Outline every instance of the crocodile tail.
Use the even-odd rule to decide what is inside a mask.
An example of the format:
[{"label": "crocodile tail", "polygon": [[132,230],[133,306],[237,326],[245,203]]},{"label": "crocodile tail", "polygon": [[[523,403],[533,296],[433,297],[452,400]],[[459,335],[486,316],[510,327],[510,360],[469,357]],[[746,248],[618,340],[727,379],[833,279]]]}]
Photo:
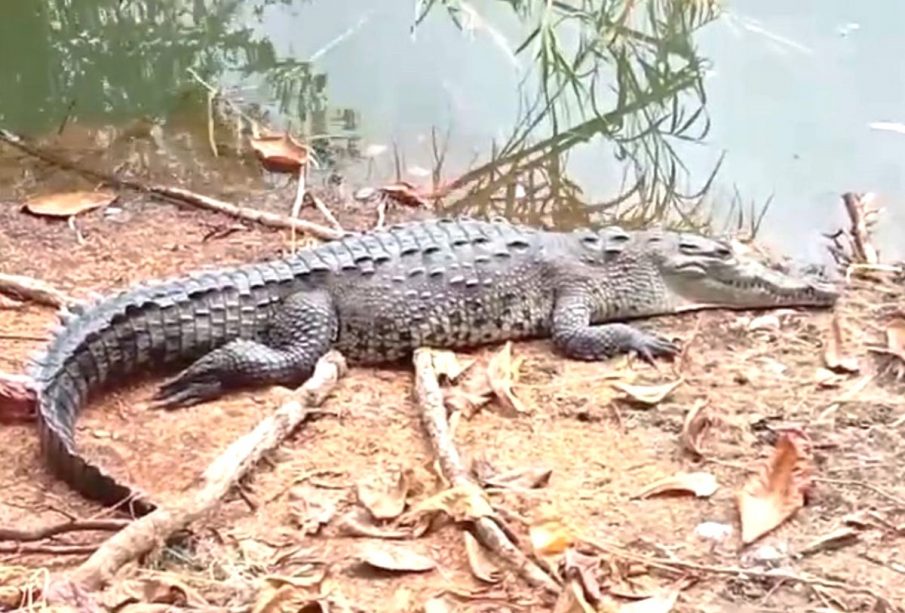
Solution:
[{"label": "crocodile tail", "polygon": [[42,455],[55,475],[85,497],[107,505],[129,504],[135,514],[145,514],[154,508],[148,497],[119,482],[101,468],[78,455],[74,438],[75,421],[82,406],[98,391],[139,372],[188,362],[233,339],[254,337],[269,317],[272,305],[281,299],[301,271],[290,263],[276,261],[193,275],[137,287],[61,315],[62,325],[56,330],[46,351],[34,359],[31,370],[38,392],[38,416]]}]

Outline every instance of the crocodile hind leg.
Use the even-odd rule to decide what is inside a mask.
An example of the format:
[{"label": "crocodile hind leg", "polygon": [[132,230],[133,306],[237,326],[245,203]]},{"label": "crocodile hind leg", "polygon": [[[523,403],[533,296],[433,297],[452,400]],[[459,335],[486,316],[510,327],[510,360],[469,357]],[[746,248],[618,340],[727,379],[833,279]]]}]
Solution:
[{"label": "crocodile hind leg", "polygon": [[634,352],[642,359],[649,363],[653,363],[655,357],[675,355],[679,352],[679,347],[670,341],[623,323],[591,325],[592,300],[580,292],[564,294],[559,297],[554,308],[552,333],[554,345],[561,353],[570,358],[593,361],[606,359],[622,353]]},{"label": "crocodile hind leg", "polygon": [[162,385],[152,400],[152,406],[169,409],[188,406],[215,399],[238,387],[294,384],[310,376],[318,359],[328,351],[337,334],[338,324],[330,295],[324,291],[293,293],[279,305],[262,341],[245,339],[235,339],[203,356],[177,375]]}]

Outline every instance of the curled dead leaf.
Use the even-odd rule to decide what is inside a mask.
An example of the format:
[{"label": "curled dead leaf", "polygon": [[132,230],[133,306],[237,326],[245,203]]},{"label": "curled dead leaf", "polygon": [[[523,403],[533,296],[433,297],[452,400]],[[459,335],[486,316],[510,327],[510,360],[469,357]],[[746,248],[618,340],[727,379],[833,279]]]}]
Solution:
[{"label": "curled dead leaf", "polygon": [[896,356],[900,360],[905,362],[905,320],[898,320],[887,327],[886,334],[887,352],[892,355]]},{"label": "curled dead leaf", "polygon": [[618,609],[618,613],[668,613],[673,610],[677,601],[679,594],[679,590],[671,590],[662,594],[634,602],[624,604]]},{"label": "curled dead leaf", "polygon": [[565,551],[562,564],[564,577],[578,582],[587,598],[590,602],[597,603],[603,601],[603,596],[598,579],[601,561],[598,556],[586,554],[571,547]]},{"label": "curled dead leaf", "polygon": [[502,578],[502,572],[494,563],[491,559],[486,549],[480,545],[475,537],[467,529],[462,532],[469,565],[473,575],[480,580],[487,583],[498,583]]},{"label": "curled dead leaf", "polygon": [[613,387],[624,393],[628,399],[641,405],[652,406],[657,404],[662,401],[683,382],[683,378],[675,381],[658,385],[638,385],[630,384],[619,381],[612,383]]},{"label": "curled dead leaf", "polygon": [[637,498],[645,498],[664,493],[690,493],[698,497],[708,497],[713,495],[718,488],[717,478],[712,474],[707,472],[681,472],[657,481],[646,487],[643,491],[636,495]]},{"label": "curled dead leaf", "polygon": [[526,413],[527,409],[511,388],[517,380],[519,368],[523,358],[513,358],[512,351],[512,341],[505,343],[504,347],[492,357],[487,366],[487,375],[490,386],[501,405],[514,413]]},{"label": "curled dead leaf", "polygon": [[353,509],[340,517],[336,523],[337,531],[346,536],[389,539],[405,539],[418,538],[426,532],[430,525],[429,518],[421,517],[416,517],[414,523],[395,526],[378,525],[371,514],[363,509]]},{"label": "curled dead leaf", "polygon": [[495,473],[492,468],[484,470],[479,478],[484,486],[505,489],[535,489],[545,487],[549,482],[552,475],[552,469],[545,467],[536,466],[520,468],[500,473]]},{"label": "curled dead leaf", "polygon": [[293,521],[300,529],[302,535],[313,535],[318,533],[323,526],[330,522],[336,512],[336,501],[326,496],[323,491],[317,488],[302,485],[294,487],[289,491],[290,513]]},{"label": "curled dead leaf", "polygon": [[275,172],[296,173],[309,161],[309,148],[288,134],[269,134],[251,138],[250,145],[261,161],[263,166],[269,170]]},{"label": "curled dead leaf", "polygon": [[683,426],[680,437],[683,448],[687,450],[697,457],[703,457],[702,442],[704,437],[714,422],[706,413],[707,402],[703,400],[697,400],[686,415],[683,422]]},{"label": "curled dead leaf", "polygon": [[397,518],[404,510],[409,489],[406,472],[398,469],[390,469],[382,474],[369,477],[358,482],[356,491],[359,502],[371,513],[374,518],[382,520]]},{"label": "curled dead leaf", "polygon": [[405,547],[383,543],[378,545],[367,545],[359,549],[358,558],[364,563],[375,568],[396,572],[425,572],[436,568],[436,562],[430,558]]},{"label": "curled dead leaf", "polygon": [[759,475],[753,476],[736,496],[742,527],[742,542],[747,545],[773,530],[797,512],[805,503],[807,493],[811,486],[812,470],[807,437],[800,432],[788,431],[781,434],[777,441],[774,452],[769,462]]},{"label": "curled dead leaf", "polygon": [[428,203],[414,184],[403,181],[392,184],[383,186],[378,190],[396,202],[403,205],[415,208],[428,208]]},{"label": "curled dead leaf", "polygon": [[801,555],[809,555],[823,551],[834,550],[852,544],[858,539],[859,531],[857,528],[850,526],[843,526],[822,536],[805,546],[800,552]]},{"label": "curled dead leaf", "polygon": [[447,515],[457,522],[471,521],[483,517],[494,517],[496,514],[489,502],[485,492],[476,484],[468,482],[444,490],[422,501],[404,515],[405,519],[420,517],[424,515],[441,512]]},{"label": "curled dead leaf", "polygon": [[437,376],[446,378],[449,382],[455,382],[464,373],[470,369],[477,361],[472,358],[463,364],[459,359],[455,352],[444,350],[433,350],[431,353],[432,360]]},{"label": "curled dead leaf", "polygon": [[70,217],[89,210],[106,206],[114,202],[118,197],[116,193],[108,190],[100,190],[98,191],[78,191],[43,195],[30,198],[23,204],[23,209],[35,215],[58,217]]},{"label": "curled dead leaf", "polygon": [[559,520],[555,518],[549,518],[530,526],[529,535],[532,547],[536,555],[541,556],[555,555],[563,552],[574,543],[575,538],[571,531]]},{"label": "curled dead leaf", "polygon": [[855,373],[859,371],[859,367],[857,358],[846,353],[845,346],[843,328],[838,314],[834,314],[831,323],[826,345],[824,351],[824,362],[829,369],[836,372],[842,372]]},{"label": "curled dead leaf", "polygon": [[573,579],[568,581],[560,593],[553,608],[553,613],[596,613],[597,609],[589,603],[580,584],[577,580]]}]

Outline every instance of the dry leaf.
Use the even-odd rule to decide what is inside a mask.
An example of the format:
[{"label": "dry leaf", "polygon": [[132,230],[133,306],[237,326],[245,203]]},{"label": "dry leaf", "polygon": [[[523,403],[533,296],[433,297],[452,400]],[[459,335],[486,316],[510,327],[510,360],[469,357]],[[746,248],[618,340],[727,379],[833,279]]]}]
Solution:
[{"label": "dry leaf", "polygon": [[299,526],[302,535],[313,535],[318,533],[323,525],[327,525],[336,513],[336,502],[327,498],[318,488],[303,486],[296,486],[289,491],[290,513],[295,524]]},{"label": "dry leaf", "polygon": [[486,551],[469,531],[465,530],[462,534],[464,539],[466,552],[470,569],[476,578],[487,583],[498,583],[502,578],[502,572],[493,562]]},{"label": "dry leaf", "polygon": [[679,595],[679,590],[672,590],[664,594],[651,597],[646,599],[624,604],[619,609],[619,613],[669,613],[674,607]]},{"label": "dry leaf", "polygon": [[843,380],[844,377],[826,368],[821,368],[816,369],[815,380],[818,386],[825,388],[831,388],[838,387]]},{"label": "dry leaf", "polygon": [[304,165],[308,163],[309,155],[308,147],[287,134],[278,135],[274,134],[269,134],[250,139],[250,144],[257,155],[261,160],[264,167],[273,172],[297,173]]},{"label": "dry leaf", "polygon": [[486,404],[490,401],[491,397],[489,393],[475,393],[459,387],[455,387],[444,391],[444,404],[450,411],[462,413],[468,419],[477,413],[478,409]]},{"label": "dry leaf", "polygon": [[268,580],[258,594],[251,613],[317,613],[325,609],[322,602],[312,595],[309,590],[298,588],[290,584],[277,582]]},{"label": "dry leaf", "polygon": [[339,518],[336,523],[337,530],[343,535],[361,537],[391,539],[406,539],[417,538],[424,535],[431,523],[424,518],[419,518],[414,525],[398,526],[384,526],[375,524],[373,517],[369,512],[363,509],[353,509]]},{"label": "dry leaf", "polygon": [[806,437],[801,433],[791,431],[782,433],[777,441],[773,456],[761,474],[753,477],[737,495],[737,499],[742,527],[742,542],[747,545],[777,527],[804,505],[811,478],[812,471]]},{"label": "dry leaf", "polygon": [[432,597],[423,604],[424,613],[453,613],[456,609],[454,605],[448,598],[442,596]]},{"label": "dry leaf", "polygon": [[704,455],[702,449],[702,440],[713,424],[713,420],[708,417],[705,413],[707,402],[703,400],[698,400],[687,413],[684,419],[682,431],[680,437],[683,448],[689,451],[696,456],[701,457]]},{"label": "dry leaf", "polygon": [[650,406],[656,405],[664,399],[683,382],[682,378],[675,381],[658,385],[637,385],[629,384],[619,381],[612,383],[613,387],[623,392],[631,400],[640,404]]},{"label": "dry leaf", "polygon": [[596,609],[586,599],[582,588],[576,580],[570,580],[561,592],[553,608],[553,613],[596,613]]},{"label": "dry leaf", "polygon": [[358,482],[356,491],[359,502],[368,509],[374,518],[381,520],[393,519],[399,516],[405,508],[408,491],[408,480],[404,471],[397,469],[390,469],[381,475],[362,480]]},{"label": "dry leaf", "polygon": [[887,327],[886,334],[887,352],[905,362],[905,321],[899,320]]},{"label": "dry leaf", "polygon": [[535,489],[545,487],[549,482],[552,475],[552,469],[544,467],[526,467],[495,474],[485,474],[480,477],[481,482],[486,486],[504,489]]},{"label": "dry leaf", "polygon": [[101,190],[97,191],[79,191],[44,195],[30,198],[24,203],[23,208],[32,214],[56,217],[70,217],[89,210],[109,205],[117,199],[117,194],[111,191]]},{"label": "dry leaf", "polygon": [[427,514],[443,512],[457,522],[471,521],[483,517],[495,517],[495,512],[487,499],[486,493],[476,484],[468,482],[440,492],[420,502],[405,515],[405,519],[417,518]]},{"label": "dry leaf", "polygon": [[765,314],[754,318],[747,324],[747,331],[770,330],[778,330],[781,326],[780,321],[778,316],[774,314]]},{"label": "dry leaf", "polygon": [[174,575],[169,573],[162,573],[153,577],[139,580],[130,583],[129,590],[138,601],[145,603],[164,604],[182,607],[210,607],[209,603],[202,597],[200,593],[183,582]]},{"label": "dry leaf", "polygon": [[404,181],[380,187],[379,191],[399,204],[417,208],[424,208],[428,207],[428,203],[420,193],[418,188],[414,185]]},{"label": "dry leaf", "polygon": [[438,350],[431,351],[432,362],[436,373],[438,377],[445,377],[448,381],[455,382],[461,375],[472,367],[477,361],[473,359],[469,360],[463,365],[459,360],[454,351]]},{"label": "dry leaf", "polygon": [[526,413],[527,409],[512,389],[512,385],[516,382],[519,368],[523,358],[514,359],[512,355],[512,341],[507,341],[501,350],[492,357],[487,366],[487,374],[490,386],[502,406],[516,413]]},{"label": "dry leaf", "polygon": [[810,555],[822,551],[833,550],[854,543],[857,539],[859,534],[859,530],[853,527],[847,526],[843,526],[817,539],[806,546],[800,552],[801,555]]},{"label": "dry leaf", "polygon": [[532,547],[536,555],[541,556],[547,556],[561,553],[573,544],[574,537],[570,530],[558,519],[551,518],[531,526],[529,529],[529,535]]},{"label": "dry leaf", "polygon": [[363,546],[358,553],[358,558],[366,564],[379,569],[397,572],[425,572],[436,568],[436,563],[432,559],[405,547],[385,544]]},{"label": "dry leaf", "polygon": [[707,472],[681,472],[657,481],[646,488],[635,497],[639,498],[646,498],[651,496],[668,492],[678,492],[691,493],[698,497],[710,497],[719,487],[715,476]]},{"label": "dry leaf", "polygon": [[838,314],[834,314],[831,323],[830,331],[824,351],[824,362],[831,371],[855,373],[859,371],[858,361],[856,357],[846,354],[844,348],[844,342],[842,326]]},{"label": "dry leaf", "polygon": [[596,556],[582,553],[570,547],[565,553],[563,561],[563,575],[568,579],[576,580],[582,588],[584,593],[591,602],[598,603],[604,599],[600,588],[597,575],[600,568],[600,558]]}]

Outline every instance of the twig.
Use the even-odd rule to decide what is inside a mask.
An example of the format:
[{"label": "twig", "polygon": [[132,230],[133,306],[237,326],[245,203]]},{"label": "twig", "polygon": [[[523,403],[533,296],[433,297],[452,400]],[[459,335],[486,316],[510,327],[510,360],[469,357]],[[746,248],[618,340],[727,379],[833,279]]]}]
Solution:
[{"label": "twig", "polygon": [[346,233],[345,232],[340,223],[327,206],[317,195],[309,191],[308,196],[313,202],[318,211],[323,215],[332,226],[340,232]]},{"label": "twig", "polygon": [[[441,471],[453,488],[457,487],[469,490],[480,490],[480,486],[470,477],[453,442],[442,394],[434,367],[431,351],[425,348],[415,351],[414,362],[416,373],[416,394],[423,424],[436,454]],[[476,538],[482,545],[510,563],[527,582],[533,586],[542,588],[553,594],[561,592],[558,583],[515,545],[497,523],[489,517],[478,517],[473,520]]]},{"label": "twig", "polygon": [[717,566],[701,564],[676,559],[652,557],[636,554],[616,544],[608,544],[582,539],[586,544],[610,555],[614,555],[628,560],[670,572],[682,573],[689,570],[713,574],[776,580],[843,590],[849,593],[866,595],[886,604],[893,610],[902,610],[894,608],[889,600],[870,588],[829,579],[808,575],[801,575],[779,569],[765,570],[727,566]]},{"label": "twig", "polygon": [[[291,209],[290,216],[292,220],[297,220],[302,206],[307,188],[307,164],[301,164],[299,168],[296,194]],[[296,249],[296,230],[293,226],[291,230],[290,243],[292,252],[295,253]]]},{"label": "twig", "polygon": [[60,534],[78,531],[117,531],[129,524],[131,520],[115,519],[95,519],[93,520],[81,520],[69,521],[33,530],[0,529],[0,540],[9,540],[22,542],[37,541]]},{"label": "twig", "polygon": [[78,303],[76,299],[50,285],[45,281],[25,276],[0,273],[0,292],[11,294],[15,297],[30,300],[34,302],[58,308]]},{"label": "twig", "polygon": [[331,351],[318,361],[313,375],[299,390],[272,415],[260,422],[256,428],[230,445],[208,467],[202,475],[203,485],[200,489],[188,492],[172,504],[159,507],[147,515],[133,522],[102,544],[94,554],[70,574],[68,580],[80,584],[88,590],[96,590],[106,584],[118,569],[131,560],[151,550],[176,531],[184,528],[216,507],[238,482],[263,456],[277,446],[311,415],[311,409],[321,405],[346,370],[345,361],[338,352]]},{"label": "twig", "polygon": [[17,544],[0,544],[0,554],[15,554],[19,555],[26,554],[74,555],[81,555],[93,553],[99,549],[99,544],[89,545],[39,545]]},{"label": "twig", "polygon": [[48,337],[44,336],[13,333],[0,333],[0,339],[8,340],[25,341],[47,341]]},{"label": "twig", "polygon": [[147,184],[133,180],[119,178],[111,174],[83,167],[53,154],[41,150],[27,143],[16,134],[0,128],[0,139],[32,156],[54,165],[92,178],[121,189],[129,189],[160,197],[164,199],[219,212],[235,217],[252,221],[271,227],[297,229],[324,240],[334,240],[342,237],[344,233],[322,225],[299,219],[291,219],[284,216],[247,207],[240,206],[215,198],[196,193],[186,189],[156,184]]}]

